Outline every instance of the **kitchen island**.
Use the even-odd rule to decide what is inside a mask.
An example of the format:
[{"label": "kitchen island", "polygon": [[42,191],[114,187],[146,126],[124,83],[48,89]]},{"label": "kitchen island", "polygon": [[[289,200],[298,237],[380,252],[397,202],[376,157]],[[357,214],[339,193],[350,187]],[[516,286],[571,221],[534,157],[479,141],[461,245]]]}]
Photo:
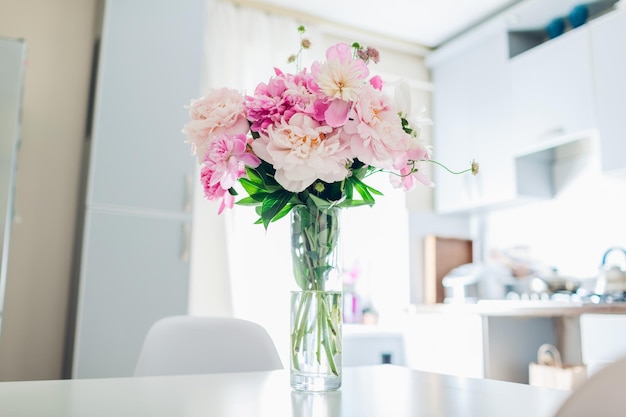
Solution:
[{"label": "kitchen island", "polygon": [[[540,301],[481,301],[475,304],[428,304],[412,306],[401,314],[383,322],[381,326],[389,326],[404,334],[406,365],[410,368],[462,376],[494,379],[528,384],[528,364],[537,360],[537,349],[544,343],[555,345],[559,349],[564,363],[570,365],[585,364],[592,368],[596,368],[596,362],[609,362],[626,353],[626,303],[599,304],[568,302]],[[594,353],[604,346],[598,328],[611,339],[607,341],[613,348],[598,353]]]}]

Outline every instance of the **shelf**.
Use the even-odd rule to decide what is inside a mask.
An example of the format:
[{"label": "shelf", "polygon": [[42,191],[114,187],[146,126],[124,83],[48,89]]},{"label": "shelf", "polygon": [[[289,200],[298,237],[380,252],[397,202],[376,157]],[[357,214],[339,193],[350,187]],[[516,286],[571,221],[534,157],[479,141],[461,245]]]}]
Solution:
[{"label": "shelf", "polygon": [[580,154],[588,148],[587,141],[597,142],[598,133],[594,130],[586,130],[573,134],[556,137],[550,140],[543,141],[515,155],[516,181],[518,194],[542,198],[552,198],[556,192],[554,177],[554,166],[560,160]]},{"label": "shelf", "polygon": [[[507,19],[508,25],[509,58],[512,58],[524,52],[558,37],[574,28],[570,22],[569,15],[576,6],[587,5],[588,16],[584,24],[614,9],[619,0],[599,0],[583,3],[579,0],[559,0],[554,2],[536,1],[524,2],[515,8],[511,9]],[[561,21],[563,28],[562,33],[557,33],[549,36],[547,28],[552,22]]]}]

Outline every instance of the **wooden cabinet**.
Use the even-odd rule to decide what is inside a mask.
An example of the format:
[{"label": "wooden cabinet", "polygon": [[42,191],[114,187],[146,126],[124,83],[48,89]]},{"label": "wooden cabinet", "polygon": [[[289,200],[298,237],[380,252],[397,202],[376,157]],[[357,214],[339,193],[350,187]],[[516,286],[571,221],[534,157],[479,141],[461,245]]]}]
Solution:
[{"label": "wooden cabinet", "polygon": [[626,172],[626,119],[624,112],[624,100],[626,93],[626,11],[622,8],[601,17],[590,23],[593,68],[597,124],[601,146],[602,169],[606,172],[622,174]]},{"label": "wooden cabinet", "polygon": [[536,145],[543,140],[548,140],[558,136],[570,134],[595,127],[594,106],[591,65],[591,54],[588,27],[580,27],[512,58],[510,62],[512,87],[513,121],[511,128],[511,135],[515,148],[520,149]]}]

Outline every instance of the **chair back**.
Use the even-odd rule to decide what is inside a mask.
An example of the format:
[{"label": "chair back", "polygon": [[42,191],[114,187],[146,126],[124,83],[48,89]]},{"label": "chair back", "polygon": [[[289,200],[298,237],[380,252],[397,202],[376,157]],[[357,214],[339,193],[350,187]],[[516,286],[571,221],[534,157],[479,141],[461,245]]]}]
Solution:
[{"label": "chair back", "polygon": [[256,323],[236,318],[193,316],[172,316],[160,320],[153,324],[146,335],[133,376],[149,376],[258,371],[282,369],[283,366],[272,339],[265,329]]},{"label": "chair back", "polygon": [[626,415],[624,404],[626,392],[626,357],[625,357],[607,365],[590,376],[582,385],[575,389],[561,406],[554,417],[587,417],[591,416],[614,417],[622,417]]}]

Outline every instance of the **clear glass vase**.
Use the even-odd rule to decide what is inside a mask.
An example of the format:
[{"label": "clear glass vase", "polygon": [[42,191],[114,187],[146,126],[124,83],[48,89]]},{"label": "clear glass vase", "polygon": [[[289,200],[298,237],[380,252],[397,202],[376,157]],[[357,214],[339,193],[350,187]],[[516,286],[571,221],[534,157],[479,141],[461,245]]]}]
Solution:
[{"label": "clear glass vase", "polygon": [[291,386],[296,391],[329,391],[339,389],[341,385],[342,359],[342,291],[341,272],[338,264],[339,236],[339,210],[334,208],[325,210],[303,206],[298,206],[292,210],[291,235],[292,260],[294,276],[300,290],[291,292]]}]

